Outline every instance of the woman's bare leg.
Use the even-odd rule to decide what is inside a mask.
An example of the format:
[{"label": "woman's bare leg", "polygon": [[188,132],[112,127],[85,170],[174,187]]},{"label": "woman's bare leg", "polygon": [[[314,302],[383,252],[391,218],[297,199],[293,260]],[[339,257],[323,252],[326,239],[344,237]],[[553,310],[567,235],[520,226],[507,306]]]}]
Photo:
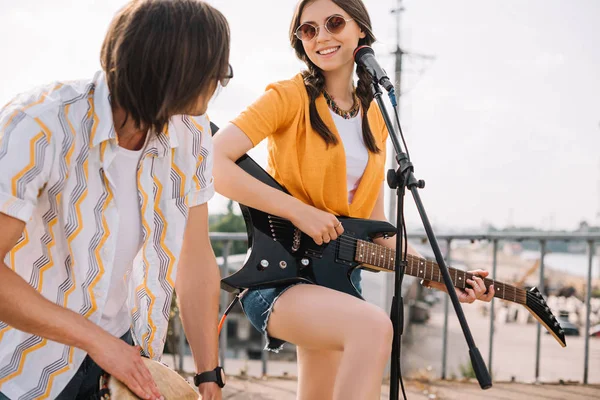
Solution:
[{"label": "woman's bare leg", "polygon": [[342,351],[334,350],[312,349],[301,347],[297,347],[298,367],[298,389],[297,400],[307,400],[316,399],[329,400],[333,399],[334,390],[336,378],[342,355]]},{"label": "woman's bare leg", "polygon": [[[393,331],[391,322],[383,310],[371,304],[344,293],[315,285],[297,285],[285,292],[276,302],[268,324],[268,331],[270,335],[293,343],[300,347],[316,351],[321,350],[342,352],[333,390],[333,399],[357,399],[362,400],[379,399],[384,368],[390,353]],[[305,361],[300,357],[299,373],[304,373],[303,382],[319,379],[311,370],[319,371],[319,367],[311,362],[319,357],[305,357]],[[299,391],[315,391],[314,387],[304,386]],[[319,393],[319,399],[328,398]],[[328,389],[325,393],[332,393]]]}]

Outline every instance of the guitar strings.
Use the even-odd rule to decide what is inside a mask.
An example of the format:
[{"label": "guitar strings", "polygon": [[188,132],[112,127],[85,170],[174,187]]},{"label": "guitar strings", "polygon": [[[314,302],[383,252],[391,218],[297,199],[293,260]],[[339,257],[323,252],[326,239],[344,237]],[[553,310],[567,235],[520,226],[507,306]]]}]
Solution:
[{"label": "guitar strings", "polygon": [[[297,229],[290,221],[277,217],[273,216],[270,218],[281,221],[283,222],[275,222],[270,224],[271,227],[277,226],[281,229],[289,230],[293,230]],[[343,233],[337,237],[339,238],[331,241],[335,241],[341,238],[342,240],[346,239],[350,241],[347,243],[353,244],[359,240],[363,239],[356,239]],[[384,248],[384,250],[394,250],[383,246],[375,244],[376,245]],[[366,240],[362,240],[366,242]]]},{"label": "guitar strings", "polygon": [[[355,250],[358,246],[358,242],[359,240],[369,244],[373,243],[362,239],[357,239],[343,234],[337,237],[339,238],[331,241],[328,243],[334,242],[340,240],[340,245],[344,245],[347,250],[349,247]],[[283,224],[279,223],[271,224],[276,227],[277,232],[285,231],[282,233],[287,233],[291,230],[298,229],[292,225],[290,221]],[[379,248],[383,248],[383,252],[392,252],[395,250],[378,244],[373,244]],[[408,257],[410,262],[421,261],[421,259],[415,256],[409,254]],[[493,284],[495,281],[485,278],[488,284]],[[439,265],[435,264],[431,266],[439,269]],[[469,274],[467,277],[470,279],[473,277]],[[429,261],[425,260],[426,264]]]},{"label": "guitar strings", "polygon": [[[340,245],[344,245],[346,249],[351,248],[356,249],[358,245],[358,241],[360,240],[370,244],[373,243],[366,240],[358,239],[342,234],[336,239],[329,242],[330,243],[340,240]],[[297,228],[288,221],[284,219],[285,223],[275,223],[276,227],[275,231],[279,232],[286,233]],[[488,278],[484,278],[484,282],[488,285],[485,286],[501,284],[499,285],[504,285],[505,288],[518,290],[520,289],[501,282],[497,282],[493,279]],[[413,255],[408,254],[408,262],[421,262],[421,259]],[[378,244],[373,244],[380,248],[384,248],[384,251],[394,251],[394,250]],[[472,280],[473,276],[471,273],[466,273],[465,277]],[[431,266],[437,268],[439,271],[439,265],[435,264],[430,265]],[[431,261],[423,260],[427,263]],[[462,273],[466,272],[458,270]],[[426,263],[426,268],[429,266]]]},{"label": "guitar strings", "polygon": [[[496,288],[500,285],[502,287],[501,291],[508,292],[507,298],[511,297],[516,298],[522,297],[523,293],[519,293],[522,289],[516,287],[506,283],[498,282],[494,279],[487,278],[483,278],[486,288],[493,284]],[[356,250],[358,246],[357,242],[362,239],[346,237],[343,233],[338,239],[332,240],[330,243],[340,240],[340,247],[346,250],[351,249]],[[411,264],[415,262],[420,263],[422,260],[412,255],[408,255],[408,261],[410,264],[407,266],[412,269],[415,265]],[[426,268],[430,267],[438,269],[431,272],[437,274],[437,278],[441,276],[441,272],[439,269],[439,265],[435,264],[431,264],[429,265],[425,264]],[[465,279],[473,279],[473,275],[474,274],[459,270],[461,273],[465,273]],[[394,250],[386,247],[383,251],[392,251]],[[297,229],[292,227],[286,224],[286,228]],[[435,280],[436,278],[432,276],[431,280]],[[374,244],[383,248],[384,246]],[[425,263],[431,262],[426,260],[425,259]],[[328,245],[325,249],[329,249]]]},{"label": "guitar strings", "polygon": [[[361,239],[354,238],[343,233],[337,237],[339,238],[330,241],[329,243],[334,242],[341,239],[345,244],[354,246],[356,248],[358,244],[356,243],[360,240],[365,241],[363,242],[372,243],[365,240]],[[288,233],[293,230],[298,229],[288,221],[287,223],[278,223],[270,224],[271,228],[275,227],[277,231],[284,233]],[[394,250],[381,245],[375,244],[377,246],[383,247],[385,251],[390,250]]]},{"label": "guitar strings", "polygon": [[[486,288],[493,284],[494,286],[502,285],[502,290],[505,294],[504,300],[510,297],[517,298],[521,298],[523,294],[518,292],[524,290],[506,283],[497,282],[493,279],[487,278],[483,278]],[[339,241],[340,248],[347,250],[356,250],[358,247],[358,241],[360,240],[370,244],[373,243],[365,240],[352,237],[342,233],[338,238],[330,241],[329,244]],[[270,226],[275,230],[282,233],[288,233],[297,229],[290,221],[276,216],[271,216],[270,219],[272,220]],[[406,261],[412,263],[408,267],[413,268],[412,262],[420,262],[420,259],[413,255],[407,254],[408,258]],[[381,245],[373,244],[379,248],[383,248],[383,252],[394,251],[394,250]],[[473,279],[473,274],[458,270],[462,273],[465,273],[465,279]],[[439,265],[434,264],[430,266],[437,268],[437,272],[441,277],[441,272],[439,269]],[[332,246],[326,246],[322,253],[328,250]],[[427,263],[424,267],[428,268]],[[289,241],[294,239],[285,239]],[[425,263],[429,262],[425,260]],[[376,255],[372,253],[371,255]]]}]

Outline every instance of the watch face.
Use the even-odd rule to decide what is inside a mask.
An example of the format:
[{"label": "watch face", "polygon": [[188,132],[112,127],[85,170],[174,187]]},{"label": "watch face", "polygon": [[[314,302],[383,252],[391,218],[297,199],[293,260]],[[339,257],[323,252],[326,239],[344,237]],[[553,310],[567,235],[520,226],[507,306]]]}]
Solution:
[{"label": "watch face", "polygon": [[223,386],[224,385],[226,384],[226,376],[223,368],[221,368],[220,371],[220,375]]}]

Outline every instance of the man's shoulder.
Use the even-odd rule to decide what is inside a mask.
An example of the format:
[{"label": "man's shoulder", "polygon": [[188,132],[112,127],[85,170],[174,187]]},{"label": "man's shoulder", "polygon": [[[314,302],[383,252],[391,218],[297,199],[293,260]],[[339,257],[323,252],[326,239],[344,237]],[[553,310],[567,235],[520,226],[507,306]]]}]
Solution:
[{"label": "man's shoulder", "polygon": [[197,116],[187,115],[178,115],[172,118],[170,123],[170,127],[175,129],[169,129],[169,137],[175,133],[175,137],[170,137],[171,145],[176,144],[176,153],[184,153],[195,154],[203,148],[212,149],[212,134],[210,121],[207,114]]},{"label": "man's shoulder", "polygon": [[176,132],[179,139],[182,139],[188,136],[189,132],[205,134],[211,136],[211,132],[210,121],[207,114],[200,115],[196,116],[182,114],[174,117],[171,122],[175,124]]},{"label": "man's shoulder", "polygon": [[66,106],[75,104],[79,101],[86,101],[93,89],[95,82],[91,79],[86,80],[56,81],[49,84],[39,86],[17,95],[2,108],[1,113],[21,113],[35,119],[50,114],[57,115]]}]

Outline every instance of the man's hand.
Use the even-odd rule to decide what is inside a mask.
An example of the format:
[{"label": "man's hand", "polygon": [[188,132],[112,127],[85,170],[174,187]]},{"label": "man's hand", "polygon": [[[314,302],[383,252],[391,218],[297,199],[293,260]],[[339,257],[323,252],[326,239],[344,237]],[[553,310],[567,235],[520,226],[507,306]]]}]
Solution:
[{"label": "man's hand", "polygon": [[201,396],[202,400],[222,400],[222,390],[216,383],[212,382],[207,382],[199,385],[198,389]]},{"label": "man's hand", "polygon": [[111,337],[94,345],[88,352],[91,358],[105,371],[124,384],[141,399],[164,400],[149,371],[143,363],[139,347],[130,346],[118,338]]},{"label": "man's hand", "polygon": [[[467,271],[474,275],[474,279],[467,279],[466,282],[473,288],[464,288],[466,289],[455,288],[458,298],[461,303],[472,303],[476,300],[482,300],[480,301],[490,302],[494,296],[495,292],[493,284],[487,290],[482,278],[488,277],[489,272],[484,270],[478,269],[480,270]],[[423,281],[423,286],[434,288],[439,290],[446,291],[446,285],[442,282],[434,282],[427,280]]]}]

